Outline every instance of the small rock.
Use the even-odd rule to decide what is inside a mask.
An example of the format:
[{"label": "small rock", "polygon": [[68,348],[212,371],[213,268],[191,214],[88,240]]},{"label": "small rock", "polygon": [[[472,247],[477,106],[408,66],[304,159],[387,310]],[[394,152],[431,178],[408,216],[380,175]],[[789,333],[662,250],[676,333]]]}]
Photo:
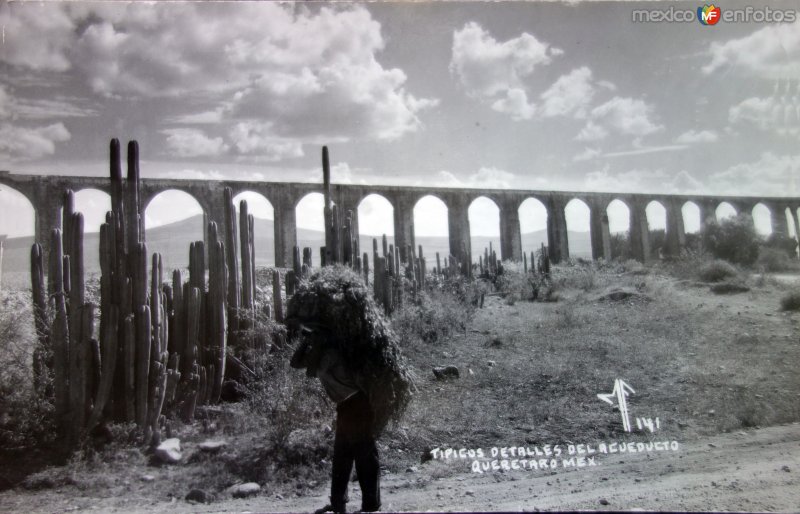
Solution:
[{"label": "small rock", "polygon": [[227,442],[219,440],[208,440],[198,444],[199,449],[205,452],[212,453],[217,453],[223,448],[227,446]]},{"label": "small rock", "polygon": [[205,491],[200,489],[193,489],[186,495],[185,500],[189,502],[206,503],[211,503],[211,495]]},{"label": "small rock", "polygon": [[433,373],[437,380],[443,380],[451,378],[459,378],[460,376],[459,369],[455,366],[449,365],[447,366],[439,366],[433,368]]},{"label": "small rock", "polygon": [[715,415],[715,409],[714,411],[713,409],[708,411],[708,415],[713,415],[711,416]]},{"label": "small rock", "polygon": [[790,469],[788,465],[784,465],[781,469],[786,472],[790,472]]},{"label": "small rock", "polygon": [[418,471],[418,468],[415,466],[411,466],[406,469],[407,474],[408,473],[414,473]]},{"label": "small rock", "polygon": [[261,490],[261,486],[259,484],[252,482],[241,484],[233,486],[228,490],[234,498],[246,498],[257,494]]},{"label": "small rock", "polygon": [[496,361],[492,360],[490,360],[486,362],[489,367],[493,367],[497,364]]},{"label": "small rock", "polygon": [[276,494],[275,497],[278,500],[282,500],[285,498],[280,494]]},{"label": "small rock", "polygon": [[181,461],[180,440],[177,438],[171,438],[162,442],[155,450],[155,456],[162,462],[169,464],[175,464]]},{"label": "small rock", "polygon": [[599,501],[600,504],[605,506],[609,505],[609,501],[605,498],[601,498]]},{"label": "small rock", "polygon": [[708,443],[708,446],[712,448],[716,448],[718,446],[713,443]]},{"label": "small rock", "polygon": [[473,490],[466,490],[465,493],[465,495],[470,496],[474,496],[474,494],[475,494]]},{"label": "small rock", "polygon": [[153,482],[155,479],[156,478],[152,475],[143,475],[142,474],[141,479],[143,482]]},{"label": "small rock", "polygon": [[502,339],[495,337],[490,342],[490,346],[493,347],[500,347],[504,344],[503,343]]}]

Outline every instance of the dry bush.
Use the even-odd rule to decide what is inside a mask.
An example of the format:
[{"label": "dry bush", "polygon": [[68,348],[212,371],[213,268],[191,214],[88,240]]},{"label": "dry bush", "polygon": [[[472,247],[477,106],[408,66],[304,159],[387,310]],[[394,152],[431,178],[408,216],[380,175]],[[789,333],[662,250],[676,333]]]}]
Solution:
[{"label": "dry bush", "polygon": [[553,281],[560,288],[581,290],[587,292],[596,289],[598,286],[599,273],[612,269],[603,263],[600,264],[579,259],[575,261],[571,259],[567,265],[558,266],[553,268],[552,277]]},{"label": "dry bush", "polygon": [[540,279],[538,275],[521,272],[504,265],[504,270],[503,274],[498,276],[495,282],[496,289],[506,295],[506,300],[509,305],[513,305],[517,301],[533,301],[538,298],[540,290]]},{"label": "dry bush", "polygon": [[456,332],[463,332],[467,325],[475,308],[472,302],[472,294],[466,292],[466,288],[459,285],[452,285],[444,287],[435,287],[426,291],[418,292],[416,301],[410,301],[411,295],[406,295],[407,300],[400,309],[393,314],[391,322],[393,329],[399,337],[401,347],[413,346],[417,340],[430,344],[441,340]]},{"label": "dry bush", "polygon": [[30,304],[23,292],[9,291],[4,293],[0,306],[0,449],[6,450],[25,447],[30,447],[51,442],[55,436],[55,428],[52,424],[52,404],[35,392],[32,381],[32,353],[37,342],[33,327]]},{"label": "dry bush", "polygon": [[769,272],[793,272],[800,271],[800,262],[795,258],[790,257],[785,251],[767,246],[762,246],[759,250],[759,255],[756,264],[760,269]]},{"label": "dry bush", "polygon": [[785,311],[789,311],[800,310],[800,291],[792,291],[783,296],[780,301],[781,305],[781,309]]},{"label": "dry bush", "polygon": [[725,261],[719,259],[705,264],[697,271],[697,275],[700,280],[707,282],[719,282],[736,277],[738,273],[737,269],[731,264]]}]

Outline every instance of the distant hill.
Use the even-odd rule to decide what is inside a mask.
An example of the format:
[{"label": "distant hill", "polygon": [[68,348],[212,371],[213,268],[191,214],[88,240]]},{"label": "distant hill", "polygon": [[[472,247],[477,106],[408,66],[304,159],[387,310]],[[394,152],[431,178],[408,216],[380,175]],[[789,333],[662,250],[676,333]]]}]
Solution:
[{"label": "distant hill", "polygon": [[[202,216],[197,215],[174,223],[147,230],[147,244],[149,252],[161,252],[165,270],[188,267],[189,246],[191,242],[203,239]],[[4,246],[3,272],[29,272],[30,248],[33,243],[33,237],[6,239]],[[255,218],[255,230],[256,266],[270,266],[274,264],[274,220]],[[84,239],[85,265],[87,272],[99,272],[99,233],[86,233]],[[319,264],[319,248],[324,245],[324,234],[318,231],[299,228],[297,234],[298,246],[312,248],[315,266]],[[443,259],[449,252],[449,246],[447,237],[418,237],[415,242],[422,245],[424,253],[430,258],[429,262],[434,262],[437,251]],[[576,257],[591,257],[590,237],[588,232],[569,232],[570,254]],[[522,234],[523,249],[528,252],[539,248],[542,243],[547,244],[546,231],[542,230],[534,232]],[[499,238],[477,236],[472,239],[473,254],[476,260],[491,239],[499,254]],[[371,254],[373,236],[361,235],[360,246],[362,253],[366,251]],[[376,237],[380,245],[380,235]],[[393,244],[393,238],[389,238],[389,242]]]}]

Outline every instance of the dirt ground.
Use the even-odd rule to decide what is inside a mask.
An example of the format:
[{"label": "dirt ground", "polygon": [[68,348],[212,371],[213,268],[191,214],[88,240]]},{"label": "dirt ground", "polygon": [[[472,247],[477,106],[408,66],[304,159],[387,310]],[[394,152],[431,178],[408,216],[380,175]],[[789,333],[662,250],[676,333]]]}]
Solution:
[{"label": "dirt ground", "polygon": [[[654,454],[645,453],[597,457],[597,466],[569,470],[472,473],[466,461],[449,461],[458,471],[456,475],[438,479],[431,476],[432,462],[419,467],[419,471],[384,475],[382,479],[384,511],[475,511],[594,510],[635,509],[677,511],[691,510],[796,511],[800,503],[800,424],[795,424],[743,431],[682,443],[677,451]],[[0,495],[0,510],[7,512],[62,512],[88,510],[102,512],[310,512],[326,502],[324,485],[319,487],[318,495],[283,499],[267,494],[251,499],[228,500],[207,505],[187,503],[179,500],[161,501],[146,497],[146,490],[124,497],[93,498],[82,497],[69,490],[51,491],[33,494],[11,490]],[[353,484],[351,492],[351,508],[357,508],[359,496],[357,484]]]},{"label": "dirt ground", "polygon": [[[705,285],[658,276],[597,276],[594,282],[564,283],[559,303],[509,302],[497,296],[488,297],[484,309],[477,310],[467,329],[433,345],[407,348],[408,357],[419,377],[419,390],[400,429],[381,438],[383,509],[389,511],[673,510],[797,511],[800,506],[800,381],[799,313],[779,311],[780,297],[798,282],[791,277],[778,283],[752,284],[750,292],[717,296]],[[260,444],[256,434],[237,432],[200,433],[196,426],[181,435],[189,459],[179,466],[152,466],[141,449],[120,447],[99,463],[73,464],[55,473],[56,481],[36,488],[18,488],[0,492],[0,512],[309,512],[327,503],[327,479],[309,479],[300,486],[264,483],[258,496],[236,500],[218,489],[213,504],[188,503],[186,475],[206,466],[214,474],[214,460],[192,461],[191,456],[203,438],[223,438],[240,455]],[[544,444],[559,445],[564,453],[555,468],[472,472],[473,458],[420,462],[420,456],[427,448],[481,448],[489,456],[492,448],[507,445],[543,448]],[[614,378],[625,378],[637,391],[631,398],[631,417],[659,417],[661,425],[657,430],[635,429],[629,434],[621,429],[620,413],[596,398],[597,393],[611,393]],[[651,443],[677,441],[677,449],[600,454],[599,443]],[[593,446],[593,466],[565,467],[569,446],[581,444]],[[612,285],[638,291],[646,298],[612,302],[597,299]],[[462,377],[442,382],[431,375],[432,365],[457,365]],[[357,482],[352,484],[350,509],[361,506]]]}]

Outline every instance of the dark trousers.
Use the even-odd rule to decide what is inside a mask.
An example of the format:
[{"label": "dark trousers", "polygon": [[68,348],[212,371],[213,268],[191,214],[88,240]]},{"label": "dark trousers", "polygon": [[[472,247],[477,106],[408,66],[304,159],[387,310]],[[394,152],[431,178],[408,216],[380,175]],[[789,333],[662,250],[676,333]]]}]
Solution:
[{"label": "dark trousers", "polygon": [[376,511],[380,509],[380,499],[379,480],[380,472],[378,451],[375,438],[372,434],[373,414],[367,398],[362,391],[338,405],[332,469],[331,498],[331,505],[336,512],[344,512],[347,501],[348,485],[354,461],[362,495],[362,511]]}]

